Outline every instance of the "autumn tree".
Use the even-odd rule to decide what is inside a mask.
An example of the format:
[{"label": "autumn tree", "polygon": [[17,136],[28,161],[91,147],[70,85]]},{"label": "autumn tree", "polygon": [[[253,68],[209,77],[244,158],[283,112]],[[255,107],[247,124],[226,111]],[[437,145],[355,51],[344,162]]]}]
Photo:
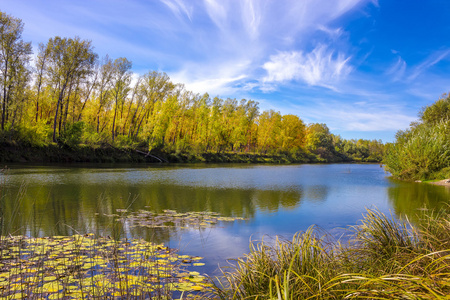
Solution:
[{"label": "autumn tree", "polygon": [[58,120],[59,120],[59,130],[61,130],[61,123],[63,115],[63,107],[64,101],[69,101],[70,97],[71,89],[77,82],[81,78],[85,78],[91,74],[95,62],[98,56],[93,52],[93,48],[90,41],[86,40],[82,40],[78,37],[73,38],[62,38],[58,36],[54,38],[50,38],[46,46],[49,54],[47,64],[47,74],[49,81],[52,85],[56,99],[56,104],[53,122],[53,142],[58,141],[56,136]]},{"label": "autumn tree", "polygon": [[270,110],[268,111],[264,111],[258,118],[258,137],[257,141],[259,150],[265,153],[269,152],[270,153],[274,152],[278,148],[281,135],[281,123],[282,117],[279,111]]},{"label": "autumn tree", "polygon": [[49,49],[42,43],[40,43],[38,53],[35,62],[36,71],[35,78],[36,95],[35,100],[36,105],[35,120],[36,124],[39,120],[40,116],[42,119],[42,108],[40,107],[41,103],[41,96],[42,90],[44,83],[44,77],[47,70],[46,69],[47,65],[47,61],[49,57]]},{"label": "autumn tree", "polygon": [[113,143],[116,135],[117,128],[116,124],[116,120],[119,112],[121,121],[123,117],[124,104],[130,90],[130,85],[132,77],[132,73],[131,72],[132,62],[122,57],[117,59],[113,62],[112,85],[112,89],[111,93],[114,100],[114,110],[112,128],[111,135]]},{"label": "autumn tree", "polygon": [[147,122],[151,122],[153,125],[147,128],[147,133],[152,134],[155,124],[148,119],[155,115],[154,114],[155,103],[165,101],[172,93],[175,87],[175,85],[171,82],[169,77],[166,73],[153,71],[145,74],[141,79],[139,92],[141,98],[137,99],[136,110],[132,113],[132,117],[130,125],[130,129],[131,135],[136,139],[140,132]]},{"label": "autumn tree", "polygon": [[25,43],[21,38],[23,30],[23,24],[21,20],[8,15],[0,11],[0,73],[1,103],[1,129],[5,130],[5,125],[8,120],[11,109],[16,111],[23,101],[25,89],[30,79],[30,73],[28,68],[31,52],[31,43]]},{"label": "autumn tree", "polygon": [[287,151],[295,152],[304,147],[305,145],[306,132],[305,131],[306,127],[302,120],[296,115],[289,114],[282,116],[281,125],[281,136],[280,140],[281,144],[281,148]]}]

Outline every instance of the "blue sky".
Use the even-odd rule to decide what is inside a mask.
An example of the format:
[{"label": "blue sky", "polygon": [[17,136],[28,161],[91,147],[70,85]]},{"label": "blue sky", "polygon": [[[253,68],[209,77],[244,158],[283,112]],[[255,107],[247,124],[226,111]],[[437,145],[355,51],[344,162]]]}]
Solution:
[{"label": "blue sky", "polygon": [[195,0],[79,0],[73,1],[51,0],[0,0],[0,10],[22,19],[25,25],[23,40],[33,42],[33,49],[53,36],[72,37],[76,36],[91,40],[100,58],[108,53],[111,58],[126,57],[133,62],[133,72],[143,74],[150,70],[166,72],[175,83],[184,83],[187,89],[199,93],[208,92],[211,97],[250,99],[260,102],[260,110],[274,109],[284,114],[297,114],[307,123],[315,122],[326,123],[332,132],[346,138],[381,139],[385,142],[393,141],[396,131],[407,128],[422,107],[431,104],[450,89],[450,0]]}]

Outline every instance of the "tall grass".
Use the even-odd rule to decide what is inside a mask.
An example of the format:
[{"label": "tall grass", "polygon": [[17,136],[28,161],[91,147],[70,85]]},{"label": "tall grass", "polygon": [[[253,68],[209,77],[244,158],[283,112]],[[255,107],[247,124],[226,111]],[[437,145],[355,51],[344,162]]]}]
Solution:
[{"label": "tall grass", "polygon": [[310,227],[306,232],[296,234],[291,241],[283,241],[277,238],[274,245],[265,245],[267,243],[251,244],[249,253],[242,258],[234,261],[234,266],[227,270],[223,269],[223,278],[219,279],[220,284],[216,291],[220,299],[266,299],[277,295],[283,299],[302,299],[313,291],[317,291],[329,276],[329,271],[333,269],[327,265],[332,255],[332,249],[327,247],[325,240],[316,234],[314,227]]},{"label": "tall grass", "polygon": [[331,244],[313,228],[298,234],[290,241],[277,239],[274,245],[262,242],[250,248],[250,253],[235,261],[234,265],[222,271],[222,276],[217,279],[215,294],[222,299],[278,299],[282,300],[295,299],[444,299],[450,292],[450,225],[448,213],[443,212],[422,216],[423,223],[414,227],[407,223],[401,223],[375,210],[368,210],[360,224],[349,228],[352,238],[346,243],[335,242]]}]

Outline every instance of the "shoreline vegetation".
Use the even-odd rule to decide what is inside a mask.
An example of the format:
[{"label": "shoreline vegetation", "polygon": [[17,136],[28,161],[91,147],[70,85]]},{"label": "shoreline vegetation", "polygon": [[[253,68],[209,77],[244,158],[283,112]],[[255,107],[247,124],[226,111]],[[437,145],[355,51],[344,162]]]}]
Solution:
[{"label": "shoreline vegetation", "polygon": [[244,152],[217,152],[213,151],[201,153],[183,152],[167,152],[162,149],[149,152],[147,149],[139,149],[128,147],[115,147],[111,145],[101,146],[93,146],[81,145],[71,146],[64,144],[57,144],[53,143],[41,146],[40,145],[20,144],[16,142],[0,142],[0,162],[4,164],[9,163],[259,163],[285,164],[298,163],[340,163],[344,162],[375,163],[381,163],[381,157],[373,157],[355,158],[337,154],[328,156],[324,158],[318,155],[311,153],[300,155],[294,155],[287,153],[268,154]]},{"label": "shoreline vegetation", "polygon": [[174,83],[164,72],[150,71],[144,74],[132,73],[132,62],[125,57],[111,58],[107,55],[101,58],[95,52],[91,41],[78,37],[70,38],[56,36],[39,45],[38,49],[32,49],[31,42],[22,41],[24,25],[21,20],[0,11],[1,40],[0,73],[0,162],[139,162],[143,161],[196,162],[265,162],[278,163],[301,162],[343,162],[347,161],[378,162],[382,159],[385,145],[379,140],[347,140],[332,133],[325,123],[305,123],[299,116],[292,114],[282,115],[279,111],[271,110],[260,111],[259,104],[253,100],[212,97],[207,93],[200,95],[186,89],[182,83]]},{"label": "shoreline vegetation", "polygon": [[386,151],[383,160],[387,170],[395,177],[402,180],[427,182],[440,185],[445,184],[432,182],[450,178],[450,95],[444,94],[442,97],[432,104],[422,109],[419,113],[419,120],[412,123],[408,129],[404,130],[398,131],[394,143],[386,144]]},{"label": "shoreline vegetation", "polygon": [[420,216],[420,222],[414,226],[406,222],[402,222],[375,210],[368,210],[358,225],[349,227],[349,243],[330,240],[313,226],[305,232],[298,232],[291,241],[276,240],[275,244],[262,242],[251,246],[250,253],[235,261],[235,265],[223,270],[222,285],[216,286],[216,293],[223,299],[278,299],[282,300],[295,299],[445,299],[450,292],[448,277],[450,269],[449,260],[450,230],[448,221],[449,215],[446,211],[437,212],[429,211]]}]

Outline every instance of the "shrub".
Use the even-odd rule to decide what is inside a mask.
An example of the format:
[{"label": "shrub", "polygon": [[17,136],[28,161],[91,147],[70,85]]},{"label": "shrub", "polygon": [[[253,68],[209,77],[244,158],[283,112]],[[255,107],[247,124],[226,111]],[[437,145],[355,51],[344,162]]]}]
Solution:
[{"label": "shrub", "polygon": [[406,180],[431,179],[443,169],[450,166],[450,141],[448,135],[450,124],[443,121],[435,125],[420,124],[407,131],[398,132],[396,142],[388,146],[386,154],[383,161],[386,166],[386,170],[390,172],[395,177]]},{"label": "shrub", "polygon": [[59,138],[60,141],[70,146],[75,146],[81,143],[82,139],[81,140],[84,131],[85,125],[83,121],[79,121],[72,124],[69,124],[66,128],[62,133]]}]

